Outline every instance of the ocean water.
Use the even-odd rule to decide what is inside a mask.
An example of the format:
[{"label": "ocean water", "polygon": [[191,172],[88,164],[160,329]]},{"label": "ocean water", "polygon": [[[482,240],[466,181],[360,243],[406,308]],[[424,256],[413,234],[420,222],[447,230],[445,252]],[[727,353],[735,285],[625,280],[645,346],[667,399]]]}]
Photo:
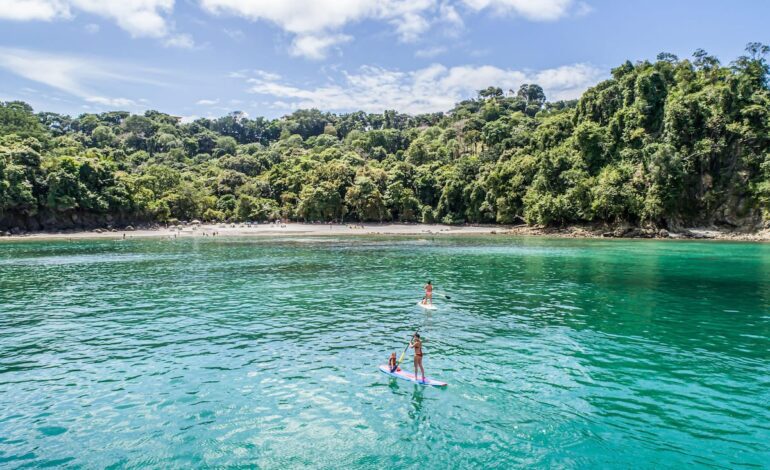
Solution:
[{"label": "ocean water", "polygon": [[[82,468],[173,468],[237,466],[265,468],[767,468],[770,464],[770,244],[539,239],[488,237],[450,238],[181,239],[167,240],[8,242],[0,244],[0,468],[56,466]],[[427,374],[450,384],[443,390],[389,378],[377,370],[391,352],[402,352],[408,337],[418,327],[424,338]],[[427,312],[415,306],[428,279],[436,285],[436,312]],[[411,371],[411,353],[403,366]]]}]

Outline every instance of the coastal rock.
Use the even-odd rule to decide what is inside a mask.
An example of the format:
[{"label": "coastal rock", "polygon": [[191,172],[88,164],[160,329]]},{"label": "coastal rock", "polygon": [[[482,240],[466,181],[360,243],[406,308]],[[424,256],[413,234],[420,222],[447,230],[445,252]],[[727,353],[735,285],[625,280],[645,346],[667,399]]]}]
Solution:
[{"label": "coastal rock", "polygon": [[14,227],[10,229],[10,233],[13,235],[19,235],[23,232],[22,231],[19,227]]},{"label": "coastal rock", "polygon": [[126,226],[125,230],[128,231],[135,231],[135,228],[133,226],[129,225],[127,226]]},{"label": "coastal rock", "polygon": [[645,229],[637,227],[621,227],[612,232],[607,232],[601,235],[604,237],[610,236],[616,238],[654,238],[657,234],[656,230],[649,229]]},{"label": "coastal rock", "polygon": [[702,229],[695,229],[691,230],[688,230],[687,233],[688,238],[697,239],[711,239],[715,238],[713,234],[708,230]]},{"label": "coastal rock", "polygon": [[622,237],[627,238],[639,238],[641,234],[641,230],[637,228],[632,228],[623,232]]},{"label": "coastal rock", "polygon": [[98,228],[93,230],[94,232],[99,234],[104,233],[104,230],[100,228]]},{"label": "coastal rock", "polygon": [[670,234],[669,233],[666,229],[660,229],[658,232],[658,237],[663,238],[669,238]]},{"label": "coastal rock", "polygon": [[646,228],[644,229],[640,229],[639,232],[639,238],[645,238],[649,239],[654,238],[658,235],[657,231],[653,229]]}]

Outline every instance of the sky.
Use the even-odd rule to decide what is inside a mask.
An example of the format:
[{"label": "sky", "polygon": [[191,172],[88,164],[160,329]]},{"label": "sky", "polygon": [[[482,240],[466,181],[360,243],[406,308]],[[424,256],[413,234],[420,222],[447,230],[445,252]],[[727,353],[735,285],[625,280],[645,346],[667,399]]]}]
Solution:
[{"label": "sky", "polygon": [[609,70],[625,61],[652,60],[663,50],[685,58],[701,47],[727,64],[742,54],[748,41],[770,42],[766,21],[770,14],[770,2],[760,0],[378,0],[0,0],[0,101],[23,100],[37,110],[77,115],[118,109],[138,113],[153,109],[192,120],[199,117],[218,117],[234,111],[273,118],[310,106],[332,112],[395,110],[410,113],[447,111],[458,101],[475,96],[477,90],[491,86],[514,90],[524,83],[540,83],[551,101],[577,98],[586,89],[609,76]]}]

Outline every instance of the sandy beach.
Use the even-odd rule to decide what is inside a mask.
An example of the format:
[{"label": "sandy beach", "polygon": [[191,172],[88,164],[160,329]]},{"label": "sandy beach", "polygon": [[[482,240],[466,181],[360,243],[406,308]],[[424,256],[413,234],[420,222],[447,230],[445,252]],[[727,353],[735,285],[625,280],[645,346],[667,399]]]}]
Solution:
[{"label": "sandy beach", "polygon": [[14,240],[101,239],[184,237],[184,238],[221,236],[226,237],[247,237],[316,236],[385,235],[426,235],[493,234],[507,232],[509,228],[500,226],[456,226],[425,224],[320,224],[296,223],[273,224],[190,224],[182,226],[165,227],[153,229],[141,228],[134,230],[116,229],[112,230],[100,229],[88,231],[56,232],[40,232],[8,236],[0,239],[10,241]]},{"label": "sandy beach", "polygon": [[278,237],[309,236],[364,236],[389,235],[393,236],[494,235],[532,236],[566,238],[649,238],[672,239],[701,239],[751,241],[761,242],[770,240],[770,229],[751,233],[724,230],[712,227],[685,229],[679,232],[635,230],[633,233],[617,229],[613,232],[604,227],[573,226],[561,228],[549,228],[521,225],[517,226],[479,225],[454,226],[438,224],[319,224],[305,223],[263,224],[229,223],[225,224],[193,224],[154,228],[122,229],[104,229],[51,232],[39,232],[0,237],[0,241],[82,239],[112,239],[216,237]]}]

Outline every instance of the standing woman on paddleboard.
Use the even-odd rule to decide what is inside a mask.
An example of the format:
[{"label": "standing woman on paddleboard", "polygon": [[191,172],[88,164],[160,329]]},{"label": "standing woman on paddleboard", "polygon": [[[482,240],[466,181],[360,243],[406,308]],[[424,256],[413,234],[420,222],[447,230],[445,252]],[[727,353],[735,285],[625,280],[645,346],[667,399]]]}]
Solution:
[{"label": "standing woman on paddleboard", "polygon": [[425,371],[422,362],[423,357],[422,342],[419,333],[415,333],[410,345],[414,350],[414,376],[416,380],[418,373],[418,367],[422,374],[422,381],[425,382]]},{"label": "standing woman on paddleboard", "polygon": [[423,304],[427,304],[432,305],[432,298],[433,290],[432,281],[431,283],[430,279],[424,287],[425,292],[425,296],[423,300]]}]

